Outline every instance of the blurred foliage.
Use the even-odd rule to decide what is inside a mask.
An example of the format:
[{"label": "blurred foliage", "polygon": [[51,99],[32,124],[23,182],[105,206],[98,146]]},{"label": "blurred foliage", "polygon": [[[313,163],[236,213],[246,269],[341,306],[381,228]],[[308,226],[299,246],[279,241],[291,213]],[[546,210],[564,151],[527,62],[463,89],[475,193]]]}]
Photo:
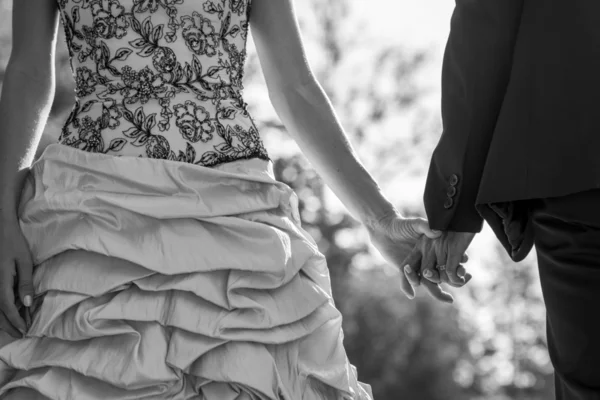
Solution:
[{"label": "blurred foliage", "polygon": [[297,156],[287,159],[279,159],[275,164],[275,172],[278,179],[293,187],[299,195],[303,226],[318,242],[320,248],[327,257],[331,273],[334,296],[337,305],[344,317],[345,346],[351,362],[357,366],[360,380],[371,384],[376,399],[459,399],[464,390],[454,382],[452,372],[455,368],[460,354],[468,351],[468,336],[460,329],[457,310],[444,308],[421,296],[414,301],[407,300],[399,289],[397,275],[391,275],[382,268],[364,268],[364,263],[373,263],[365,240],[352,240],[352,231],[361,230],[360,225],[346,214],[335,214],[323,207],[323,183],[303,157]]},{"label": "blurred foliage", "polygon": [[[500,245],[478,250],[493,255],[484,267],[489,273],[489,280],[473,282],[454,294],[457,300],[453,306],[442,305],[421,293],[413,302],[405,298],[400,290],[398,272],[385,265],[368,243],[368,237],[360,225],[345,212],[335,212],[327,205],[324,183],[303,155],[277,157],[275,164],[276,178],[292,186],[299,195],[303,226],[317,241],[322,252],[327,256],[336,303],[344,316],[345,346],[351,361],[358,369],[359,379],[372,385],[376,400],[540,400],[553,398],[552,369],[548,359],[545,338],[545,314],[535,264],[528,260],[517,265],[509,260]],[[377,21],[362,21],[352,14],[353,0],[307,0],[296,2],[301,18],[301,26],[306,40],[315,45],[317,57],[311,61],[320,82],[328,94],[361,158],[379,182],[400,179],[398,171],[406,171],[419,179],[424,179],[431,152],[439,136],[439,110],[420,113],[418,125],[384,135],[400,118],[419,107],[423,89],[415,84],[415,74],[429,61],[426,52],[409,52],[396,43],[375,40],[368,32],[376,34]],[[56,61],[57,85],[55,99],[42,146],[54,138],[73,103],[74,85],[61,26]],[[0,0],[0,82],[10,53],[10,0]],[[257,121],[262,135],[283,134],[285,130],[267,102],[250,103],[251,112],[271,109],[270,116]],[[263,80],[256,54],[251,50],[246,69],[246,88],[253,88]],[[420,210],[400,207],[405,215],[416,215]]]}]

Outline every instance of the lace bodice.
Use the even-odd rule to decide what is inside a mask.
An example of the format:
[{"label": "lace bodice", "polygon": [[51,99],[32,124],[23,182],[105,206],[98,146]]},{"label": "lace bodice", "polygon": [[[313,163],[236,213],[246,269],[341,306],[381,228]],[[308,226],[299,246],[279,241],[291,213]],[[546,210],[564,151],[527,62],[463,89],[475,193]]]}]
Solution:
[{"label": "lace bodice", "polygon": [[269,158],[242,96],[242,82],[251,0],[58,0],[76,86],[75,104],[61,131],[59,142],[85,151],[173,160],[209,166],[244,158]]}]

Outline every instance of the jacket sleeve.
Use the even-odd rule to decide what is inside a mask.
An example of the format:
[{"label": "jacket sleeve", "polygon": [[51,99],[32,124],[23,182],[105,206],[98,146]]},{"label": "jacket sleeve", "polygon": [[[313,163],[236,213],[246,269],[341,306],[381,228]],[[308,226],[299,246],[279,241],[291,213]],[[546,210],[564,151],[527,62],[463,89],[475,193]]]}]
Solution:
[{"label": "jacket sleeve", "polygon": [[424,194],[424,204],[431,227],[435,229],[463,232],[480,232],[484,221],[475,208],[475,203],[484,166],[492,136],[508,83],[511,69],[513,52],[520,23],[524,0],[457,0],[451,22],[451,28],[444,56],[442,72],[442,112],[443,132],[432,157]]}]

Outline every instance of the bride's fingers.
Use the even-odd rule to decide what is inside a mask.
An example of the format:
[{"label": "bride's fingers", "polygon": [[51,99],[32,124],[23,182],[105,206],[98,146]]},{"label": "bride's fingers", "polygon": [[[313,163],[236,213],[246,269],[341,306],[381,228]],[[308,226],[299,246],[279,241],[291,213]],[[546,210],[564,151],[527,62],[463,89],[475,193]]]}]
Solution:
[{"label": "bride's fingers", "polygon": [[422,282],[427,281],[431,282],[435,284],[439,283],[439,276],[435,268],[437,257],[436,252],[430,240],[426,240],[423,244],[422,249],[423,259],[421,265],[421,273],[423,277]]},{"label": "bride's fingers", "polygon": [[422,273],[424,278],[431,282],[436,284],[441,283],[441,281],[439,273],[437,269],[433,267],[425,269]]},{"label": "bride's fingers", "polygon": [[415,292],[413,288],[407,278],[403,273],[402,275],[401,280],[401,284],[400,282],[402,292],[410,299],[414,299],[415,295]]},{"label": "bride's fingers", "polygon": [[469,260],[469,258],[467,254],[465,253],[462,257],[460,263],[463,264],[468,262]]},{"label": "bride's fingers", "polygon": [[404,268],[404,273],[405,277],[413,288],[420,286],[420,277],[417,270],[413,269],[415,268],[407,264]]},{"label": "bride's fingers", "polygon": [[420,277],[417,275],[421,268],[422,254],[419,248],[415,246],[409,255],[409,256],[404,259],[402,263],[402,283],[401,283],[403,292],[411,299],[414,298],[415,293],[414,291],[414,287],[418,287],[420,284]]},{"label": "bride's fingers", "polygon": [[447,284],[453,287],[460,288],[467,284],[472,278],[472,276],[470,273],[466,273],[466,274],[464,277],[465,280],[464,283],[452,283],[450,282]]},{"label": "bride's fingers", "polygon": [[440,285],[430,282],[424,279],[422,283],[424,287],[425,286],[431,296],[435,299],[449,304],[453,303],[454,299],[452,295],[444,291]]},{"label": "bride's fingers", "polygon": [[[432,274],[429,278],[426,274],[426,271],[423,274],[426,279],[434,283],[446,283],[451,286],[456,287],[461,287],[465,285],[472,277],[472,275],[466,272],[466,270],[462,264],[457,268],[457,273],[465,278],[465,282],[454,283],[450,282],[448,278],[446,273],[445,276],[445,280],[441,280],[440,273],[437,268],[431,268]],[[429,269],[427,271],[431,271]]]},{"label": "bride's fingers", "polygon": [[448,285],[459,288],[465,285],[472,279],[472,275],[467,272],[466,271],[465,267],[461,264],[460,263],[457,269],[457,274],[464,277],[464,282],[460,282],[456,283],[448,282]]},{"label": "bride's fingers", "polygon": [[440,260],[445,260],[446,254],[443,244],[443,240],[438,240],[429,243],[430,249],[428,254],[434,258],[427,261],[427,269],[424,269],[422,273],[425,279],[437,284],[442,282],[441,277],[440,271],[436,267]]}]

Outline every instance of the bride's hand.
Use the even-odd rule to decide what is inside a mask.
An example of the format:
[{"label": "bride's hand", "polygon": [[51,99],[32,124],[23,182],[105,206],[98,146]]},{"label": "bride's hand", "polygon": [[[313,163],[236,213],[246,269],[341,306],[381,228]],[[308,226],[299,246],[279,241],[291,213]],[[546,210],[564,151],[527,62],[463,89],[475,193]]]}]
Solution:
[{"label": "bride's hand", "polygon": [[28,328],[27,321],[23,319],[19,313],[16,302],[23,304],[27,307],[31,306],[34,293],[32,276],[33,264],[30,251],[17,220],[13,218],[0,218],[0,329],[17,338],[21,338]]},{"label": "bride's hand", "polygon": [[[372,244],[379,250],[384,258],[402,272],[401,289],[410,299],[414,298],[415,294],[411,280],[416,286],[420,281],[425,286],[433,297],[441,301],[450,303],[454,300],[451,295],[443,291],[440,284],[420,279],[421,262],[424,256],[431,257],[430,249],[435,239],[441,236],[441,232],[430,229],[428,221],[422,218],[405,218],[396,212],[392,212],[379,220],[376,224],[367,227]],[[405,266],[410,266],[411,272],[405,273]]]}]

